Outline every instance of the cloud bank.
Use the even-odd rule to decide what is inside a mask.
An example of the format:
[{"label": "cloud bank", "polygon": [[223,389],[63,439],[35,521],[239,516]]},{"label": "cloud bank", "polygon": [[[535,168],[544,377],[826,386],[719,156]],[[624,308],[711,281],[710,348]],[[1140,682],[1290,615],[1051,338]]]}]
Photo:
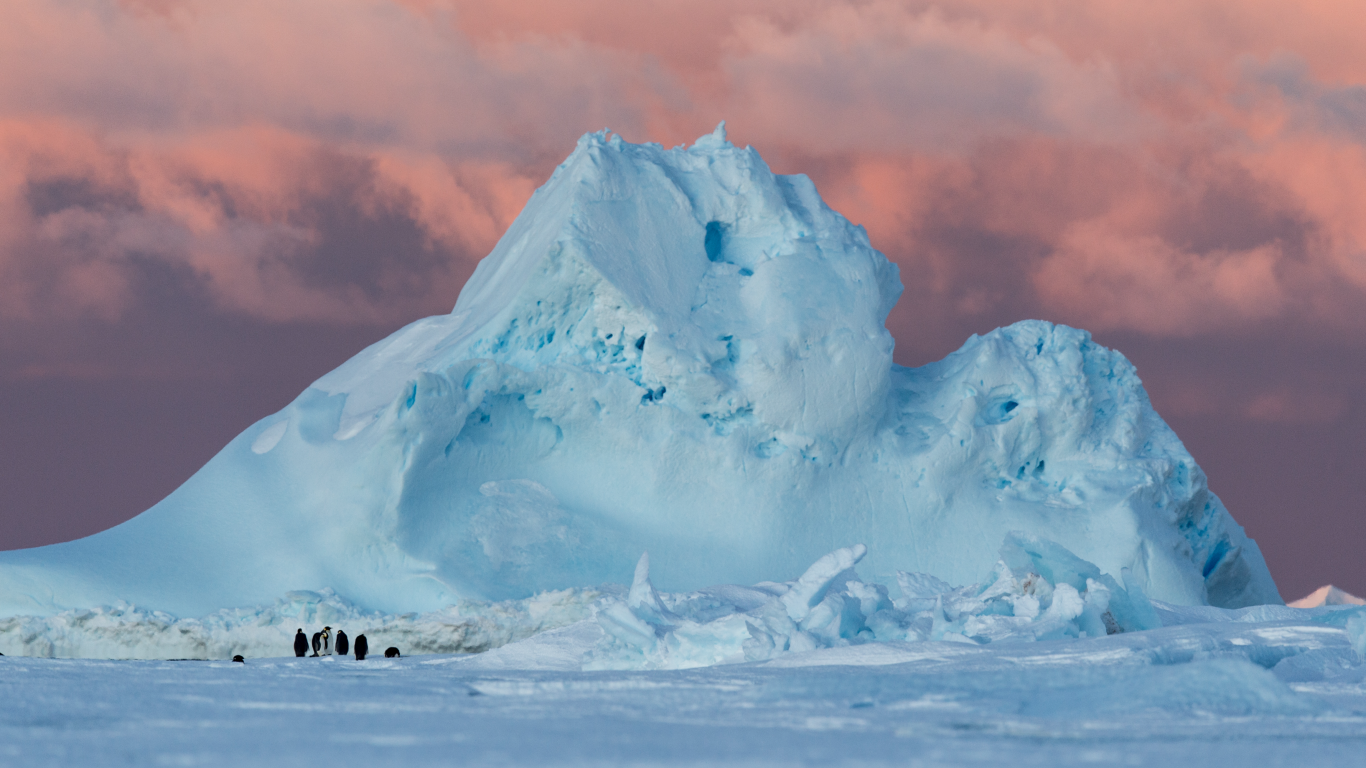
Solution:
[{"label": "cloud bank", "polygon": [[1358,214],[1366,180],[1366,77],[1362,61],[1342,57],[1346,31],[1364,15],[1349,4],[1169,2],[1137,12],[1120,3],[646,3],[294,1],[65,3],[19,0],[0,35],[0,271],[5,316],[83,313],[114,319],[136,300],[141,272],[160,268],[182,275],[224,309],[274,320],[395,321],[447,306],[464,278],[577,134],[606,124],[635,140],[687,141],[724,115],[738,138],[761,147],[780,167],[809,168],[832,203],[860,222],[941,310],[971,315],[1003,302],[1048,312],[1088,328],[1180,336],[1270,319],[1308,320],[1359,333],[1366,276],[1366,218]]},{"label": "cloud bank", "polygon": [[[778,172],[808,172],[830,204],[868,229],[874,243],[901,266],[907,292],[890,320],[902,364],[921,364],[958,346],[966,335],[1030,316],[1086,327],[1134,356],[1165,416],[1221,414],[1255,424],[1328,425],[1346,417],[1365,378],[1366,312],[1366,57],[1358,53],[1366,6],[1356,2],[1267,0],[991,0],[815,2],[811,0],[617,0],[482,2],[459,0],[10,0],[0,27],[0,381],[67,379],[167,380],[231,374],[234,358],[193,351],[247,326],[255,338],[339,329],[373,336],[423,315],[448,311],[468,274],[581,133],[607,126],[633,141],[688,142],[726,118],[733,140],[757,146]],[[1337,361],[1299,358],[1303,349],[1333,350]]]}]

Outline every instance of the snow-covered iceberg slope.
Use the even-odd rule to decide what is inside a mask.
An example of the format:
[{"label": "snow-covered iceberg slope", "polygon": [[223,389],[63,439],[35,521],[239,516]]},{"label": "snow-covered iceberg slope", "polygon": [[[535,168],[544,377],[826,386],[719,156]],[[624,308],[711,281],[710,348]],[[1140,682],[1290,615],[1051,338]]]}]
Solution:
[{"label": "snow-covered iceberg slope", "polygon": [[183,616],[203,616],[223,608],[268,605],[291,590],[334,590],[366,611],[436,611],[460,599],[505,599],[613,580],[645,549],[657,558],[653,581],[673,591],[795,574],[829,551],[862,542],[871,549],[862,566],[870,582],[891,583],[896,570],[925,573],[954,584],[978,582],[1007,532],[1018,530],[1056,542],[1123,584],[1122,569],[1151,597],[1170,603],[1232,607],[1281,601],[1260,553],[1207,487],[1202,471],[1149,403],[1131,363],[1078,330],[1030,320],[975,338],[944,360],[915,370],[895,366],[884,320],[902,290],[896,267],[871,246],[864,231],[824,205],[807,177],[774,175],[754,150],[731,145],[720,128],[688,149],[629,144],[604,132],[585,136],[479,266],[450,314],[414,322],[322,378],[287,408],[249,428],[170,497],[126,524],[76,542],[0,554],[0,616],[47,615],[122,601]]}]

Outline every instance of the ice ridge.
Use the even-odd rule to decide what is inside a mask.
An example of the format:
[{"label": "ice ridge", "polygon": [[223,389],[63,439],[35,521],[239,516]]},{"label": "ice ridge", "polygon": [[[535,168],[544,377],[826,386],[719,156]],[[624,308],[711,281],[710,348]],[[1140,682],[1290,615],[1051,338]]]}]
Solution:
[{"label": "ice ridge", "polygon": [[[982,583],[956,588],[925,574],[899,573],[902,596],[894,601],[887,586],[863,581],[854,568],[869,550],[862,545],[842,548],[820,558],[796,580],[780,584],[769,582],[750,588],[732,585],[667,596],[663,603],[648,580],[648,559],[643,557],[628,600],[606,594],[595,608],[595,620],[604,632],[583,654],[584,669],[678,669],[748,661],[766,661],[792,653],[878,642],[953,641],[976,644],[1106,636],[1163,627],[1153,604],[1133,580],[1124,586],[1054,542],[1013,531],[1005,538],[995,567]],[[636,594],[654,594],[652,602],[638,601]],[[668,612],[669,622],[658,621],[661,612]]]}]

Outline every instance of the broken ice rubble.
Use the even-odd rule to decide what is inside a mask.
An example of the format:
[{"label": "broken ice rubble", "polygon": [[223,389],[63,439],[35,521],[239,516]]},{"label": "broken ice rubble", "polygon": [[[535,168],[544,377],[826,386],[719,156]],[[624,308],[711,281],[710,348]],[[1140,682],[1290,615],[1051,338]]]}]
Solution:
[{"label": "broken ice rubble", "polygon": [[686,594],[660,596],[649,580],[649,553],[641,557],[627,598],[604,597],[595,617],[607,635],[586,658],[585,669],[682,668],[771,659],[781,654],[870,642],[944,640],[983,643],[1092,637],[1160,627],[1161,623],[1153,606],[1132,577],[1123,585],[1058,544],[1014,531],[1006,538],[991,577],[981,583],[957,588],[927,574],[898,572],[900,598],[893,600],[886,585],[863,582],[853,568],[868,552],[863,544],[837,550],[817,560],[798,580],[780,584],[768,582],[749,587],[723,586]]},{"label": "broken ice rubble", "polygon": [[640,557],[630,588],[616,585],[546,592],[529,599],[492,602],[467,600],[431,613],[384,614],[365,610],[329,590],[292,592],[268,606],[218,611],[202,618],[182,618],[127,605],[0,620],[0,649],[5,655],[134,659],[262,657],[289,655],[293,630],[326,624],[369,636],[372,645],[398,645],[408,654],[465,654],[497,649],[470,661],[488,668],[621,669],[676,669],[775,659],[804,651],[866,646],[849,652],[906,653],[907,644],[939,641],[1002,648],[1014,643],[1125,634],[1127,645],[1149,663],[1165,664],[1231,652],[1272,669],[1284,680],[1359,680],[1366,672],[1366,607],[1327,606],[1307,609],[1261,606],[1235,610],[1151,602],[1129,573],[1117,580],[1055,542],[1016,532],[1007,536],[987,577],[970,586],[955,587],[929,574],[898,572],[891,586],[864,580],[855,570],[868,551],[860,544],[822,556],[794,581],[747,586],[721,585],[690,593],[660,593],[651,582],[649,554]]}]

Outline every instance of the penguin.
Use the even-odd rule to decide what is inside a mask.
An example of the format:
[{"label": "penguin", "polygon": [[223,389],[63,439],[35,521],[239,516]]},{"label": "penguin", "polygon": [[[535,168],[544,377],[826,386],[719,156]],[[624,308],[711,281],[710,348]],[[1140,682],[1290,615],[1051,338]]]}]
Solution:
[{"label": "penguin", "polygon": [[322,649],[319,653],[324,656],[328,655],[332,655],[332,650],[330,646],[331,633],[331,629],[329,626],[325,626],[321,634]]},{"label": "penguin", "polygon": [[301,628],[299,628],[294,639],[294,650],[297,657],[304,657],[307,653],[309,646],[309,641]]},{"label": "penguin", "polygon": [[317,632],[313,634],[311,643],[313,651],[312,657],[318,657],[322,646],[321,636],[322,638],[322,632]]},{"label": "penguin", "polygon": [[349,648],[348,639],[343,630],[337,630],[334,644],[335,652],[338,656],[343,656],[347,655]]},{"label": "penguin", "polygon": [[245,663],[245,658],[241,655],[234,655],[231,662],[241,663]]},{"label": "penguin", "polygon": [[354,641],[354,649],[356,660],[363,661],[368,653],[368,642],[364,634],[359,634]]},{"label": "penguin", "polygon": [[385,658],[400,658],[400,653],[398,647],[388,647],[385,652]]}]

